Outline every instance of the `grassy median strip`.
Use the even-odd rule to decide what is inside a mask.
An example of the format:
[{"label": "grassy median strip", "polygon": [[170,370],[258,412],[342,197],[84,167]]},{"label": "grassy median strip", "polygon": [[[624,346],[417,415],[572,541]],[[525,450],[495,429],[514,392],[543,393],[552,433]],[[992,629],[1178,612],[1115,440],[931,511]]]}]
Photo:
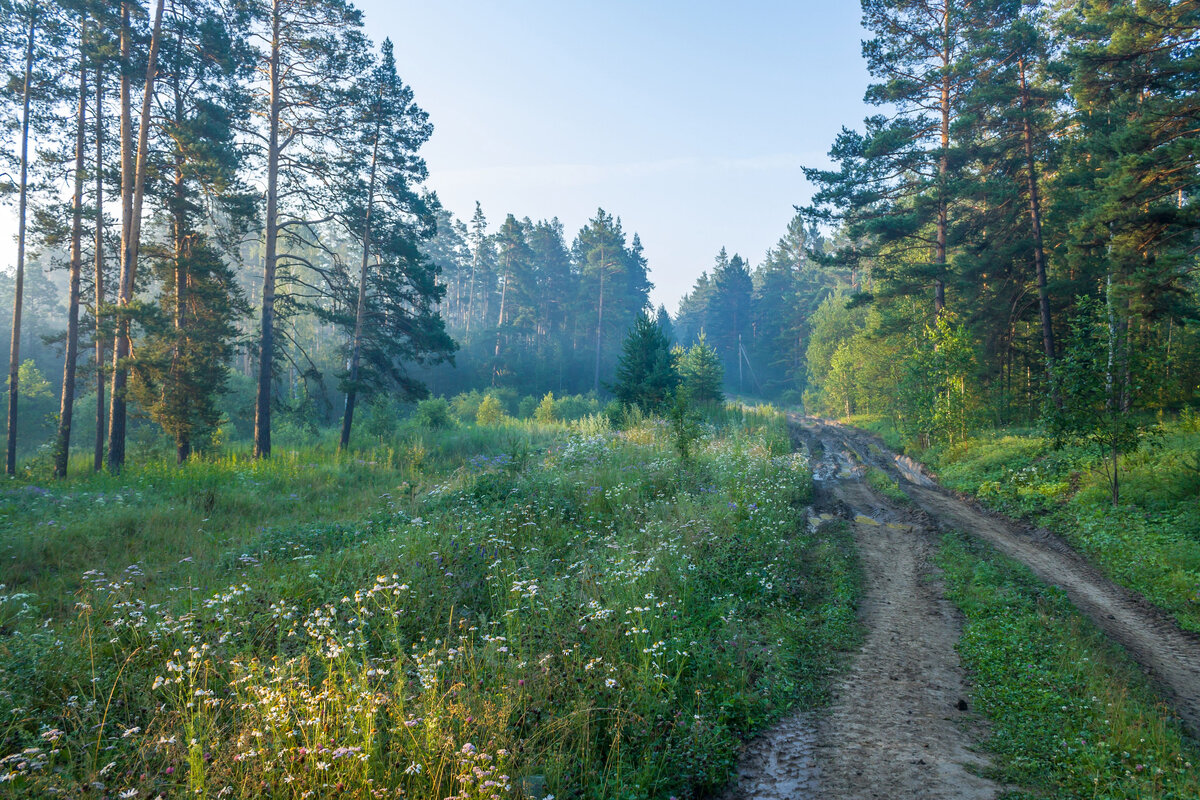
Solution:
[{"label": "grassy median strip", "polygon": [[974,706],[992,724],[987,746],[995,755],[996,778],[1022,788],[1012,798],[1144,798],[1190,800],[1200,796],[1200,751],[1184,733],[1169,710],[1152,694],[1135,664],[1075,610],[1061,591],[1045,586],[1024,567],[1004,557],[985,545],[957,534],[945,535],[939,558],[951,599],[965,614],[965,630],[958,649],[974,683]]}]

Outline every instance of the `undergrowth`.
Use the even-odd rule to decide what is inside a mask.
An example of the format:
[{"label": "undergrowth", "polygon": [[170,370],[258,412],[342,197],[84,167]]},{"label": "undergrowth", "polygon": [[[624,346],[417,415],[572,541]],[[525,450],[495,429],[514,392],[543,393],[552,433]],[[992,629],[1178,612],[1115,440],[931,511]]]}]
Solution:
[{"label": "undergrowth", "polygon": [[352,457],[304,449],[260,463],[237,459],[132,469],[121,478],[85,477],[50,486],[31,483],[8,492],[0,521],[7,543],[0,637],[0,797],[485,797],[634,798],[703,796],[727,782],[741,741],[789,710],[822,702],[828,676],[858,637],[855,605],[858,582],[850,535],[844,526],[804,527],[812,478],[801,456],[790,453],[783,416],[762,410],[723,416],[703,429],[686,465],[677,458],[669,422],[643,418],[618,431],[597,416],[569,425],[508,424],[434,431]]},{"label": "undergrowth", "polygon": [[1170,710],[1154,698],[1135,664],[1071,607],[1063,592],[1040,583],[1028,570],[979,542],[957,534],[944,536],[939,562],[944,572],[949,596],[965,615],[965,629],[958,648],[975,687],[973,704],[991,723],[987,746],[995,755],[995,776],[1003,782],[1023,787],[1012,798],[1084,798],[1190,800],[1200,796],[1200,751],[1182,733]]},{"label": "undergrowth", "polygon": [[1183,628],[1200,633],[1200,435],[1180,422],[1166,425],[1166,434],[1158,447],[1121,457],[1122,503],[1117,509],[1111,505],[1104,471],[1085,450],[1072,448],[1055,450],[1033,433],[1010,432],[972,440],[945,450],[928,451],[922,457],[934,467],[945,486],[977,495],[988,506],[1015,516],[1026,517],[1057,532],[1096,563],[1113,579],[1171,613]]}]

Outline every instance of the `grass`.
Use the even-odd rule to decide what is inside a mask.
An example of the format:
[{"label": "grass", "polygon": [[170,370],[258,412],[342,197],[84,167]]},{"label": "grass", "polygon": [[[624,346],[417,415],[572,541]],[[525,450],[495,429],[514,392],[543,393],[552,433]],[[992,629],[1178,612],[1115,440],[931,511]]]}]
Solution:
[{"label": "grass", "polygon": [[597,416],[568,426],[521,423],[426,432],[406,427],[389,443],[351,457],[317,445],[256,463],[235,455],[183,467],[151,463],[116,478],[90,475],[55,484],[16,484],[4,495],[0,526],[5,542],[0,629],[0,796],[393,797],[475,798],[553,793],[560,798],[688,797],[714,792],[729,779],[741,741],[789,710],[822,703],[829,675],[858,637],[855,607],[859,583],[849,532],[843,525],[810,531],[803,525],[812,479],[801,457],[790,453],[783,416],[765,409],[720,415],[680,463],[669,424],[651,418],[614,431]]},{"label": "grass", "polygon": [[947,486],[974,494],[989,506],[1015,516],[1026,516],[1062,535],[1117,582],[1137,592],[1173,615],[1183,628],[1200,633],[1200,434],[1189,424],[1168,423],[1160,446],[1121,458],[1122,505],[1112,508],[1103,470],[1092,455],[1078,448],[1055,450],[1033,432],[1002,432],[924,454]]},{"label": "grass", "polygon": [[939,558],[951,600],[964,612],[966,628],[958,649],[974,683],[973,704],[990,722],[991,732],[986,746],[995,754],[995,778],[1023,788],[1009,796],[1016,798],[1087,798],[1184,800],[1200,796],[1200,751],[1184,734],[1171,712],[1152,695],[1136,665],[1071,607],[1062,591],[1041,584],[1032,573],[983,544],[958,534],[944,536]]},{"label": "grass", "polygon": [[900,488],[899,483],[880,468],[868,466],[866,472],[865,479],[868,484],[878,492],[898,504],[907,506],[912,504],[912,499]]}]

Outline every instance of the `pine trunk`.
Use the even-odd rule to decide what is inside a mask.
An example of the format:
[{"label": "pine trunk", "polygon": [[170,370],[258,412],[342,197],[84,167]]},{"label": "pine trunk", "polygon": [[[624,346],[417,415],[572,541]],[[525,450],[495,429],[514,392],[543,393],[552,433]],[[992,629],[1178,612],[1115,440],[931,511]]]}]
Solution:
[{"label": "pine trunk", "polygon": [[596,333],[594,380],[593,392],[599,393],[599,380],[601,360],[601,349],[604,302],[604,289],[605,267],[604,251],[602,246],[601,255],[598,318]]},{"label": "pine trunk", "polygon": [[79,94],[77,114],[76,153],[71,238],[71,255],[69,275],[68,322],[65,347],[64,374],[61,398],[59,423],[54,452],[54,475],[63,479],[67,474],[75,392],[76,361],[78,356],[80,283],[82,264],[82,212],[86,109],[88,100],[86,54],[88,31],[88,23],[85,15],[81,20]]},{"label": "pine trunk", "polygon": [[[171,376],[172,390],[179,391],[183,383],[180,377],[181,362],[185,355],[182,349],[187,345],[186,328],[187,324],[186,313],[188,299],[189,277],[190,238],[186,216],[186,190],[184,168],[184,155],[180,147],[176,144],[174,158],[174,202],[171,210],[172,216],[174,275],[174,341],[172,351]],[[191,454],[190,427],[187,421],[176,419],[177,463],[184,464]],[[175,122],[182,123],[184,118],[183,89],[177,75],[172,80],[173,85]],[[180,53],[183,48],[183,37],[180,29],[178,43]]]},{"label": "pine trunk", "polygon": [[6,474],[15,476],[20,353],[20,340],[24,274],[27,205],[28,199],[28,154],[33,57],[36,28],[36,11],[31,11],[26,50],[21,128],[21,141],[17,263],[14,287],[14,307],[10,359],[8,421],[6,464]]},{"label": "pine trunk", "polygon": [[280,117],[280,55],[281,17],[280,0],[274,0],[272,11],[272,36],[269,69],[270,92],[268,120],[269,127],[265,233],[264,276],[261,313],[260,356],[255,412],[254,455],[258,458],[269,457],[271,448],[271,395],[273,371],[274,335],[274,313],[278,227],[278,177],[280,157],[279,137]]},{"label": "pine trunk", "polygon": [[939,272],[934,282],[935,294],[935,311],[939,314],[945,309],[945,291],[944,274],[947,257],[947,238],[948,216],[947,190],[946,183],[948,179],[951,77],[950,72],[950,1],[946,0],[943,22],[943,68],[940,99],[941,122],[940,131],[940,154],[938,170],[939,182],[935,261]]},{"label": "pine trunk", "polygon": [[355,326],[351,350],[348,377],[349,389],[347,393],[340,444],[341,449],[349,448],[349,444],[357,393],[356,385],[358,374],[365,309],[365,304],[371,237],[371,222],[377,169],[378,149],[381,126],[381,120],[377,118],[376,123],[368,184],[367,203],[365,211],[363,243],[357,301]]},{"label": "pine trunk", "polygon": [[95,422],[96,422],[93,468],[97,473],[103,468],[105,447],[105,378],[104,374],[105,352],[102,320],[104,299],[103,210],[103,169],[104,165],[103,146],[103,78],[101,70],[98,66],[95,73],[96,92],[96,107],[94,115],[96,136],[95,167],[95,193],[96,201],[94,255],[95,334],[94,339],[97,401]]},{"label": "pine trunk", "polygon": [[[1056,352],[1047,284],[1047,267],[1042,234],[1040,200],[1036,160],[1034,151],[1032,126],[1029,116],[1029,96],[1026,78],[1025,63],[1023,59],[1019,62],[1023,124],[1024,149],[1027,165],[1027,181],[1036,275],[1038,287],[1040,316],[1043,338],[1043,346],[1048,368],[1056,360]],[[1056,393],[1055,403],[1061,402]]]},{"label": "pine trunk", "polygon": [[[125,199],[129,222],[123,233],[121,274],[118,289],[117,331],[114,352],[109,429],[108,465],[110,472],[119,472],[125,462],[125,440],[126,436],[128,360],[131,348],[128,310],[134,296],[145,182],[148,165],[149,129],[164,1],[158,0],[149,48],[136,154],[133,186],[122,185],[122,194],[132,193]],[[123,115],[129,115],[129,91],[127,79],[123,79]],[[126,172],[128,154],[125,154],[122,166],[123,178]],[[123,39],[128,37],[128,25],[124,24]],[[127,139],[122,142],[123,149],[130,146]],[[123,8],[123,15],[128,15],[128,3]],[[123,51],[127,52],[127,42],[123,41]]]}]

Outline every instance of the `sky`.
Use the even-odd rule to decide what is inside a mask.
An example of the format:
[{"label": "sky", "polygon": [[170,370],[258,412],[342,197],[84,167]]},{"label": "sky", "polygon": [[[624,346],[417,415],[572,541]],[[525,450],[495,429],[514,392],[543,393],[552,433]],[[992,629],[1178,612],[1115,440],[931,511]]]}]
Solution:
[{"label": "sky", "polygon": [[[534,219],[559,217],[570,239],[600,207],[621,218],[627,234],[640,233],[655,286],[650,299],[674,312],[680,298],[723,246],[757,264],[783,233],[796,205],[806,203],[811,192],[800,167],[827,165],[826,153],[841,126],[856,127],[868,111],[861,101],[868,79],[860,52],[860,4],[852,0],[742,0],[736,3],[701,0],[514,0],[358,0],[371,38],[393,40],[400,77],[413,87],[418,104],[429,112],[435,134],[422,151],[430,169],[430,185],[453,214],[468,220],[479,200],[493,231],[508,213]],[[15,210],[8,206],[0,211],[0,241],[13,241]],[[6,252],[0,262],[7,267],[16,255]]]}]

